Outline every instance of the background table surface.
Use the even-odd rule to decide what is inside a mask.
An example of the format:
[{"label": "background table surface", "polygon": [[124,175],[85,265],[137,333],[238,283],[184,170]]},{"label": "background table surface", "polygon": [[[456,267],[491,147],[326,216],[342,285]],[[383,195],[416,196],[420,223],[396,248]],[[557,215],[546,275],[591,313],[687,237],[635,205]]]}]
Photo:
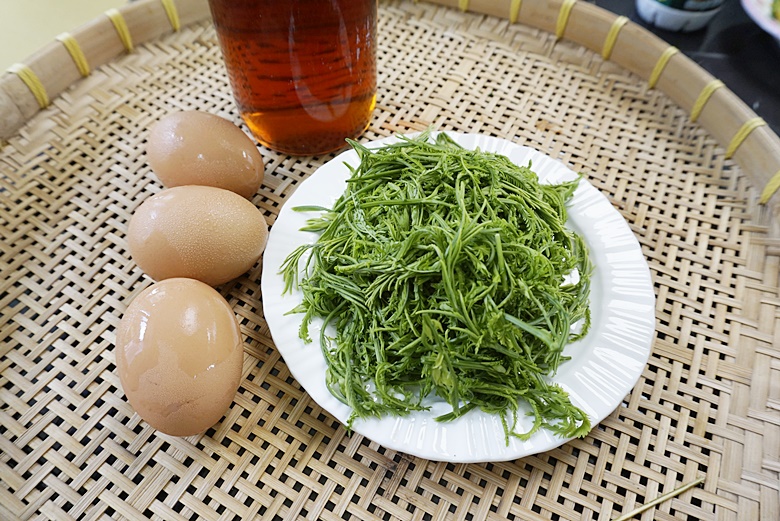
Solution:
[{"label": "background table surface", "polygon": [[70,31],[108,10],[125,4],[126,0],[0,0],[0,71],[3,71],[16,62],[22,61],[65,31]]}]

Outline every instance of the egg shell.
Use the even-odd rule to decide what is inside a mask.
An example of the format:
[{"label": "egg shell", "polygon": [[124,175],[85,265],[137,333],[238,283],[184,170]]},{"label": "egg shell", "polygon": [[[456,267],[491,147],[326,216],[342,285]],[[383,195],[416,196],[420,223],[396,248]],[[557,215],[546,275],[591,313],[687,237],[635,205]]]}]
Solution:
[{"label": "egg shell", "polygon": [[238,127],[228,120],[207,112],[195,111],[183,111],[169,114],[154,124],[150,130],[146,149],[149,165],[166,188],[187,185],[206,185],[230,190],[246,198],[251,198],[257,191],[263,180],[264,168],[262,157],[252,140]]},{"label": "egg shell", "polygon": [[232,280],[250,269],[262,255],[268,236],[268,225],[263,215],[250,201],[230,191],[206,186],[182,186],[165,190],[145,200],[136,210],[130,220],[127,236],[128,246],[131,257],[144,272],[157,281],[175,277],[193,278],[214,286]]},{"label": "egg shell", "polygon": [[241,380],[243,360],[243,343],[237,318],[225,299],[212,287],[192,279],[170,279],[154,284],[142,292],[133,300],[124,314],[117,329],[115,354],[117,371],[127,399],[137,413],[156,430],[175,436],[188,436],[202,432],[218,422],[233,401]]}]

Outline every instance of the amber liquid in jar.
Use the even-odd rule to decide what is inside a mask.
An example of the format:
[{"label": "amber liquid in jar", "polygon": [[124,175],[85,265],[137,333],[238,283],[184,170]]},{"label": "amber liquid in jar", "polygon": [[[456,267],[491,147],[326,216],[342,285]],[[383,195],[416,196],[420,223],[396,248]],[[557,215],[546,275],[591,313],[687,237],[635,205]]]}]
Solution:
[{"label": "amber liquid in jar", "polygon": [[275,150],[296,155],[316,155],[344,148],[346,138],[357,137],[367,128],[376,101],[376,66],[375,37],[377,0],[208,0],[234,96],[240,114],[259,142]]}]

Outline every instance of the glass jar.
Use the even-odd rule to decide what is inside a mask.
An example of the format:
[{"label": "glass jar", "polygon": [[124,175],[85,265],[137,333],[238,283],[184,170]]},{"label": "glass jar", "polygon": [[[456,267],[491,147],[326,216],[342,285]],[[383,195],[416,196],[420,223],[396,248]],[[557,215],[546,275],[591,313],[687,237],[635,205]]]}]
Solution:
[{"label": "glass jar", "polygon": [[358,137],[367,127],[376,102],[376,0],[209,0],[211,12],[237,108],[249,128],[261,144],[275,150],[294,155],[315,155],[330,152],[346,146],[345,139]]}]

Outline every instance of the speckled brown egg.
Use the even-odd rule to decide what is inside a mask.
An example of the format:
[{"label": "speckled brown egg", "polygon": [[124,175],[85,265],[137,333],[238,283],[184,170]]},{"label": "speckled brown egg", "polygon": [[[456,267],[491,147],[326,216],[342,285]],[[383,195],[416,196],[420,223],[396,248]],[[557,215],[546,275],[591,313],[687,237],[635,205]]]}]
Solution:
[{"label": "speckled brown egg", "polygon": [[142,270],[157,281],[175,277],[193,278],[214,286],[234,279],[254,266],[264,250],[268,235],[268,227],[265,218],[253,203],[231,191],[205,186],[181,186],[165,190],[145,200],[135,211],[130,221],[127,234],[128,247],[131,257]]},{"label": "speckled brown egg", "polygon": [[257,191],[263,179],[264,167],[262,157],[252,140],[238,127],[228,120],[207,112],[195,111],[183,111],[169,114],[154,124],[150,130],[146,151],[149,164],[164,186],[168,188],[185,185],[207,185],[232,191],[246,198],[251,198]]},{"label": "speckled brown egg", "polygon": [[202,432],[218,422],[233,401],[241,380],[243,361],[243,342],[236,316],[225,299],[211,287],[193,279],[167,279],[144,290],[132,301],[121,320],[117,330],[115,356],[117,369],[123,391],[134,410],[155,429],[174,436],[188,436]]}]

